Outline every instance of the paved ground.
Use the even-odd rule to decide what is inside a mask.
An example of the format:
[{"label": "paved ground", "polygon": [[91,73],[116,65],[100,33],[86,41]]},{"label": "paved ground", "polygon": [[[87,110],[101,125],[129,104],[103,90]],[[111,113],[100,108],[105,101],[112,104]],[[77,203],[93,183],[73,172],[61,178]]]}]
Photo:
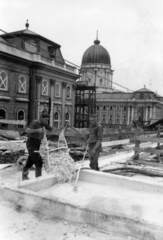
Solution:
[{"label": "paved ground", "polygon": [[[110,232],[103,232],[98,229],[88,225],[83,225],[75,223],[68,222],[62,219],[58,219],[48,216],[48,217],[37,213],[31,212],[19,206],[6,202],[1,193],[0,194],[0,217],[1,221],[0,228],[0,239],[3,240],[31,240],[29,239],[36,240],[89,240],[137,240],[130,237],[127,238],[122,236],[121,237],[117,236]],[[21,172],[17,170],[16,166],[12,165],[12,166],[2,170],[0,170],[0,182],[1,186],[4,184],[10,184],[16,181],[20,180]],[[30,178],[34,178],[34,170],[30,170]],[[47,174],[44,171],[43,174]]]}]

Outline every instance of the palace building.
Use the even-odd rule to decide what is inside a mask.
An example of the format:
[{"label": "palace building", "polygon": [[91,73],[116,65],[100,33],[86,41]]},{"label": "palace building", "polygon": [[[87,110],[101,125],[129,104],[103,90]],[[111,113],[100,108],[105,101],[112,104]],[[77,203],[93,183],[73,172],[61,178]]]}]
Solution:
[{"label": "palace building", "polygon": [[50,125],[53,127],[59,127],[67,121],[72,127],[74,124],[74,112],[75,90],[76,80],[79,78],[78,71],[74,66],[67,64],[62,55],[60,45],[30,30],[28,22],[27,21],[25,30],[18,31],[10,33],[7,33],[0,35],[0,119],[17,120],[25,120],[28,124],[33,120],[38,118],[41,112],[45,109],[50,113]]},{"label": "palace building", "polygon": [[116,125],[130,125],[134,121],[140,119],[145,122],[149,122],[153,123],[159,119],[163,118],[163,97],[148,89],[144,86],[143,88],[133,92],[124,92],[119,90],[113,89],[113,72],[111,64],[111,60],[110,56],[108,52],[104,47],[100,45],[100,42],[97,38],[94,42],[94,45],[90,46],[84,53],[82,58],[81,71],[81,76],[80,81],[87,86],[96,86],[96,112],[98,116],[100,122],[109,126]]}]

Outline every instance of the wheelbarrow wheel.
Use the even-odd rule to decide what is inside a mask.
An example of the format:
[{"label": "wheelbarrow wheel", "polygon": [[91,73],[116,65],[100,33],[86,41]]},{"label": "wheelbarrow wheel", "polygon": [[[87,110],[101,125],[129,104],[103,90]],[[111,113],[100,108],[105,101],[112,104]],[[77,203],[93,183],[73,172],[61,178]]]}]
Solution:
[{"label": "wheelbarrow wheel", "polygon": [[22,170],[26,163],[28,156],[24,155],[25,156],[20,156],[22,157],[18,158],[17,163],[18,169],[21,170]]}]

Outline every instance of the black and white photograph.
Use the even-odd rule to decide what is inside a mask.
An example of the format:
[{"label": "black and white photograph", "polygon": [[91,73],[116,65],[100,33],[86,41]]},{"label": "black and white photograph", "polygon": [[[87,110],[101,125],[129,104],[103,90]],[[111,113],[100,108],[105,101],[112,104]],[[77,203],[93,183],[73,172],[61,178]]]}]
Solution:
[{"label": "black and white photograph", "polygon": [[0,220],[0,240],[163,240],[163,0],[26,0],[0,0]]}]

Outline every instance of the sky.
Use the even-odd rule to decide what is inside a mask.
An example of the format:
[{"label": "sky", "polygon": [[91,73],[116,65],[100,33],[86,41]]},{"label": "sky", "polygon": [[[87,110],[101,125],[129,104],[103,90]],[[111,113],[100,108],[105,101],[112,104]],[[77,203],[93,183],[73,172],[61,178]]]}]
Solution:
[{"label": "sky", "polygon": [[[0,29],[9,32],[17,31],[25,29],[26,20],[28,19],[30,30],[51,40],[61,45],[61,50],[63,58],[77,65],[81,66],[82,57],[87,48],[91,46],[96,38],[97,29],[100,43],[110,53],[112,69],[114,70],[113,81],[114,82],[134,91],[145,87],[163,96],[163,0],[72,0],[0,0]],[[115,89],[126,90],[121,88],[114,84]]]}]

